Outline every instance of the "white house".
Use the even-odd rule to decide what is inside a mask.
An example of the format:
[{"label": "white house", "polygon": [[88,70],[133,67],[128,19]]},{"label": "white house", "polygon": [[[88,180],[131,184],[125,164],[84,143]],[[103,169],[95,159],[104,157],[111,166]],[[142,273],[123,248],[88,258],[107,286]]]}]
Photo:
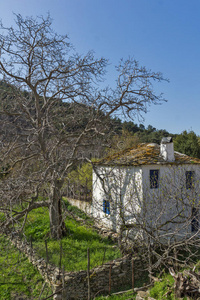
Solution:
[{"label": "white house", "polygon": [[169,239],[180,238],[197,234],[199,230],[200,188],[200,159],[192,158],[188,156],[174,151],[172,138],[168,137],[162,139],[160,146],[156,144],[140,144],[135,148],[127,149],[118,153],[102,159],[94,165],[93,176],[93,194],[92,213],[95,218],[99,219],[103,225],[115,231],[131,228],[132,235],[137,236],[146,231],[151,231],[155,236],[159,234],[159,238]]}]

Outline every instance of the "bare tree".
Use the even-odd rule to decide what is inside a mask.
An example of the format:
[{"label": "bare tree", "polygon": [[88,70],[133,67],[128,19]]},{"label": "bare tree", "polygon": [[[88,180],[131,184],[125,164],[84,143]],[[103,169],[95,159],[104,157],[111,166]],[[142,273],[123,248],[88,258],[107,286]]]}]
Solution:
[{"label": "bare tree", "polygon": [[[145,67],[140,67],[137,61],[130,59],[126,61],[122,60],[117,68],[119,75],[115,90],[108,88],[100,90],[97,83],[103,79],[107,62],[104,58],[95,59],[93,53],[89,52],[84,56],[77,55],[67,37],[56,34],[51,27],[52,23],[51,16],[34,18],[30,17],[24,18],[20,15],[16,15],[16,27],[5,28],[1,23],[0,48],[0,72],[2,81],[0,88],[1,157],[1,211],[5,213],[4,227],[16,224],[23,216],[25,221],[27,215],[32,209],[43,206],[49,207],[49,211],[51,234],[52,238],[60,238],[65,233],[65,229],[61,206],[62,188],[64,181],[72,167],[85,158],[86,149],[94,147],[98,136],[104,138],[109,132],[109,124],[111,115],[118,112],[132,117],[146,111],[148,105],[158,103],[164,100],[161,95],[156,95],[153,90],[152,81],[163,81],[162,74],[149,71]],[[21,210],[15,210],[13,205],[21,203]],[[41,194],[43,199],[39,200]]]}]

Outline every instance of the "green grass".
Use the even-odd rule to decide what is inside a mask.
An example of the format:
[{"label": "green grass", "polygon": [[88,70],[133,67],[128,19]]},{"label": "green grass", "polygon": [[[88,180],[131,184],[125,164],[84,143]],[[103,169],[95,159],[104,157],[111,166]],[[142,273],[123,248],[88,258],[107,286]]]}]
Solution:
[{"label": "green grass", "polygon": [[[91,268],[100,265],[104,262],[120,257],[120,252],[116,246],[110,241],[107,239],[103,239],[91,228],[76,221],[71,217],[67,217],[66,222],[67,232],[67,236],[60,241],[51,240],[49,234],[50,230],[49,225],[49,220],[48,209],[44,208],[40,208],[31,212],[28,216],[24,234],[28,240],[32,239],[33,243],[33,247],[41,257],[46,257],[45,245],[44,241],[47,240],[49,261],[53,264],[59,266],[61,260],[61,266],[64,266],[66,271],[75,271],[87,269],[87,249],[90,248],[90,256]],[[15,247],[11,245],[7,238],[2,235],[0,238],[0,250],[1,254],[0,259],[0,300],[10,300],[21,296],[27,299],[38,299],[44,283],[43,279],[37,270],[27,259],[24,254],[18,251]],[[76,208],[65,202],[68,210],[82,218],[87,225],[91,225],[92,221],[88,216]],[[52,293],[49,287],[46,285],[42,295],[42,299],[48,296]],[[62,248],[62,259],[60,256],[60,248]]]},{"label": "green grass", "polygon": [[150,292],[150,296],[156,299],[161,300],[167,299],[168,300],[174,300],[174,291],[173,289],[174,281],[173,277],[169,274],[165,274],[167,275],[163,275],[161,281],[159,282],[155,282],[154,286],[151,288]]},{"label": "green grass", "polygon": [[[0,291],[0,300],[10,300],[15,299],[19,296],[27,297],[25,299],[38,299],[44,283],[43,279],[37,270],[27,259],[23,254],[18,251],[15,247],[11,245],[7,238],[2,235],[0,237]],[[52,294],[50,289],[46,284],[42,296],[44,298]]]},{"label": "green grass", "polygon": [[[67,236],[60,241],[55,241],[50,238],[49,217],[47,208],[42,208],[32,211],[28,216],[24,232],[27,239],[33,241],[33,247],[38,253],[42,257],[46,258],[45,243],[47,240],[49,261],[52,264],[59,266],[64,266],[66,271],[73,271],[86,270],[87,266],[87,249],[90,248],[90,258],[91,268],[100,265],[104,262],[120,257],[120,250],[108,239],[103,239],[96,231],[91,228],[92,220],[88,216],[78,209],[65,201],[65,205],[68,210],[83,220],[83,222],[75,221],[73,217],[67,216],[65,223],[67,228]],[[0,278],[2,278],[0,285],[0,299],[13,299],[17,296],[25,296],[29,299],[38,299],[43,285],[43,279],[35,268],[27,261],[26,257],[12,246],[9,243],[4,237],[0,237],[1,248],[0,271]],[[97,297],[98,300],[105,299],[109,299],[113,300],[118,299],[122,300],[129,299],[135,299],[133,292],[129,292],[122,295],[115,295],[107,297]],[[51,294],[50,289],[46,286],[42,296],[45,297]],[[141,286],[147,280],[144,277],[144,282],[139,281],[135,283],[135,287]],[[62,258],[59,254],[62,247]],[[121,289],[130,289],[130,287],[124,287]],[[116,292],[120,290],[120,286],[119,289],[111,292]]]},{"label": "green grass", "polygon": [[84,220],[86,224],[90,225],[94,225],[92,224],[94,223],[92,218],[91,218],[84,212],[75,206],[71,205],[64,196],[63,198],[63,202],[64,208],[68,210],[68,211],[73,213],[75,215]]},{"label": "green grass", "polygon": [[[67,236],[60,241],[50,239],[49,234],[50,229],[49,226],[49,220],[48,209],[44,208],[39,208],[29,213],[25,230],[25,234],[28,240],[32,238],[34,250],[42,257],[46,258],[45,239],[47,240],[49,262],[57,266],[61,265],[67,271],[72,271],[87,270],[87,249],[90,248],[90,267],[93,268],[107,261],[117,258],[121,256],[119,249],[111,241],[106,238],[104,239],[93,229],[76,221],[72,218],[68,217],[66,218]],[[88,222],[92,222],[89,219]]]}]

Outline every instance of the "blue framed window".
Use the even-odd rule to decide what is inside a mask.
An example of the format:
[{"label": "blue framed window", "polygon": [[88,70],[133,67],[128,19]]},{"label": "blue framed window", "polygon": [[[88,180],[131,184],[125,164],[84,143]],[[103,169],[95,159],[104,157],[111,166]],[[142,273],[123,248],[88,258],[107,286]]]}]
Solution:
[{"label": "blue framed window", "polygon": [[190,189],[194,187],[194,180],[195,172],[193,171],[186,171],[186,189]]},{"label": "blue framed window", "polygon": [[192,210],[192,214],[191,227],[191,231],[193,232],[197,232],[199,229],[199,212],[197,208],[193,207]]},{"label": "blue framed window", "polygon": [[159,170],[157,169],[153,170],[150,170],[150,189],[154,189],[159,188]]},{"label": "blue framed window", "polygon": [[103,212],[109,215],[110,213],[110,202],[107,200],[103,200]]}]

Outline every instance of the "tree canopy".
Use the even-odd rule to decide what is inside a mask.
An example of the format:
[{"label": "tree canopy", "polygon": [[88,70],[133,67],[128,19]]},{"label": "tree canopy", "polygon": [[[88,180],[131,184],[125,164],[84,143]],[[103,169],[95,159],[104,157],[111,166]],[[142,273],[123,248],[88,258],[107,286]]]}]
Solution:
[{"label": "tree canopy", "polygon": [[182,134],[177,135],[175,139],[174,140],[174,147],[176,151],[186,154],[192,157],[195,157],[200,158],[200,145],[198,136],[192,131],[187,132],[186,130],[181,133]]}]

